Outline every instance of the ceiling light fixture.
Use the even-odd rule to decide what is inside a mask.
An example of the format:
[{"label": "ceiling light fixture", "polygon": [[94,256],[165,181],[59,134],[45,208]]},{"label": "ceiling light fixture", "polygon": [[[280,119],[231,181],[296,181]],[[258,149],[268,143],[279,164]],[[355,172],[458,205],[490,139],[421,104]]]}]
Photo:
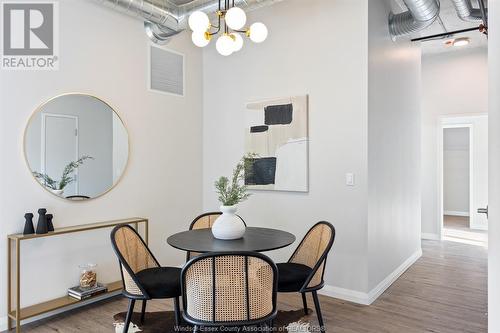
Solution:
[{"label": "ceiling light fixture", "polygon": [[190,29],[192,30],[192,40],[195,45],[199,47],[203,47],[207,46],[215,35],[221,34],[217,39],[216,48],[219,53],[224,56],[228,56],[242,49],[244,42],[242,35],[246,36],[255,43],[262,43],[267,39],[268,33],[267,27],[262,22],[253,23],[249,28],[245,28],[247,20],[246,14],[243,9],[235,6],[234,0],[219,0],[219,8],[216,13],[218,21],[217,25],[212,24],[207,14],[201,11],[197,11],[191,14],[188,21]]},{"label": "ceiling light fixture", "polygon": [[453,46],[457,47],[464,46],[468,45],[470,42],[470,38],[466,37],[460,37],[462,38],[458,38],[454,39],[453,44]]}]

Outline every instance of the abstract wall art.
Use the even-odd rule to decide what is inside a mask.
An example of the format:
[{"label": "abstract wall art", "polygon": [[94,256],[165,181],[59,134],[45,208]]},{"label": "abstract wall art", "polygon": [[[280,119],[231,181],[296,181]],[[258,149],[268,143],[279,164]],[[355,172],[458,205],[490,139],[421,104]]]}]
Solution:
[{"label": "abstract wall art", "polygon": [[248,171],[245,175],[245,183],[251,190],[262,190],[285,191],[308,192],[308,186],[308,95],[303,95],[252,102],[248,103],[246,107],[246,124],[245,153],[253,156],[248,161]]}]

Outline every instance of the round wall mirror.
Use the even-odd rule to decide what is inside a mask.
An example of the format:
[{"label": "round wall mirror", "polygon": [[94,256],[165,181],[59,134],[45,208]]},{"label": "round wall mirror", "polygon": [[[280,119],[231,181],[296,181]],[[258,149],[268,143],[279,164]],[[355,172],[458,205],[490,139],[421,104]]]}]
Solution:
[{"label": "round wall mirror", "polygon": [[55,97],[40,106],[33,114],[26,128],[24,142],[24,147],[27,164],[34,178],[46,189],[55,195],[71,200],[88,200],[104,194],[114,187],[120,179],[125,169],[128,160],[129,146],[127,131],[122,121],[115,111],[106,103],[100,99],[89,95],[72,93]]}]

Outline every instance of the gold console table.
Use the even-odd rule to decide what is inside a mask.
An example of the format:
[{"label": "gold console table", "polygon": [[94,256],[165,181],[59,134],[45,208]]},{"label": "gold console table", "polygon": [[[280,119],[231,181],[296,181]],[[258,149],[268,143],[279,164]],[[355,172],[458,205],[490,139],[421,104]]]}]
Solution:
[{"label": "gold console table", "polygon": [[[45,234],[31,234],[27,235],[19,234],[8,235],[7,246],[7,276],[7,284],[8,331],[12,329],[12,323],[15,322],[17,333],[21,331],[21,321],[30,318],[75,304],[91,300],[92,298],[81,301],[68,296],[65,296],[27,307],[21,308],[20,303],[20,297],[21,293],[20,280],[21,269],[20,264],[20,258],[21,242],[35,239],[88,231],[106,228],[110,228],[122,224],[126,224],[133,225],[138,232],[139,230],[139,224],[144,224],[144,240],[148,245],[148,218],[133,218],[88,224],[59,228],[52,232]],[[107,284],[108,289],[107,294],[122,290],[122,280]],[[15,308],[12,303],[12,280],[16,280],[15,297]],[[12,259],[12,255],[13,243],[15,248],[15,262]],[[101,297],[106,294],[100,294],[94,297]],[[15,269],[13,269],[13,264],[15,264]]]}]

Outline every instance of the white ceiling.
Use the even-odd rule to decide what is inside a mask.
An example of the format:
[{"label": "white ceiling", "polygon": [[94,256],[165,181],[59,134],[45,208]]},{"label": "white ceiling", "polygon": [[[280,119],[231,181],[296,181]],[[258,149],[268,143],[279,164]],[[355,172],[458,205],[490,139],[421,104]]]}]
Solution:
[{"label": "white ceiling", "polygon": [[[460,37],[469,37],[471,42],[468,46],[458,47],[451,47],[445,46],[445,42],[451,38],[439,40],[422,42],[422,50],[424,54],[429,54],[460,51],[464,49],[481,47],[486,48],[487,46],[487,38],[479,32],[474,31],[472,32],[456,35],[455,38]],[[481,23],[463,21],[458,17],[453,4],[451,0],[441,0],[441,7],[440,16],[447,30],[450,31],[464,29],[477,26]],[[426,36],[445,32],[437,20],[432,26],[420,32],[419,36]],[[398,5],[406,10],[406,8],[401,0],[395,0]],[[475,8],[480,8],[476,0],[472,0],[473,4]]]}]

